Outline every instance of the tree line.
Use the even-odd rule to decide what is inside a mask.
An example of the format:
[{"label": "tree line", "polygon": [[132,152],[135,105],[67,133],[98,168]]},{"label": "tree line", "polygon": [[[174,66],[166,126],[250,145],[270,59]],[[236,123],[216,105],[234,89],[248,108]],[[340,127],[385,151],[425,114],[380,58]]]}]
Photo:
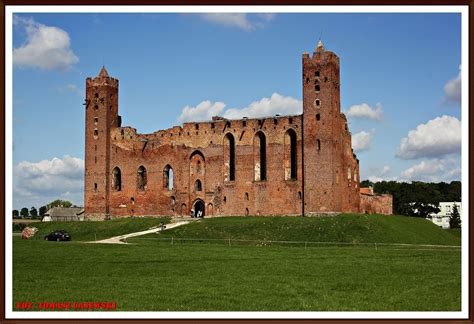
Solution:
[{"label": "tree line", "polygon": [[438,183],[428,183],[416,181],[409,183],[404,182],[388,181],[373,182],[365,180],[360,183],[360,187],[365,187],[372,186],[376,194],[383,194],[390,193],[393,197],[393,213],[403,215],[418,217],[426,217],[430,214],[439,212],[439,202],[461,202],[461,181],[453,181],[449,183],[442,182]]},{"label": "tree line", "polygon": [[41,218],[45,215],[48,210],[54,207],[64,207],[68,208],[73,206],[71,202],[64,200],[57,199],[43,206],[38,209],[34,206],[29,209],[26,207],[21,208],[20,210],[14,209],[12,213],[13,218],[33,218],[31,219]]}]

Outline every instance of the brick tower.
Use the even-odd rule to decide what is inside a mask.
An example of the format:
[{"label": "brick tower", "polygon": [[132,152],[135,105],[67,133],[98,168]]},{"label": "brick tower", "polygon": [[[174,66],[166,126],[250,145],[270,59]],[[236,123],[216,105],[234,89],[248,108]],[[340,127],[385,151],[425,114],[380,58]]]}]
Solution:
[{"label": "brick tower", "polygon": [[305,189],[304,205],[305,213],[322,213],[332,211],[341,211],[341,199],[342,195],[341,176],[342,167],[340,118],[340,92],[339,57],[330,51],[326,51],[320,40],[311,58],[308,53],[303,53],[302,61],[303,83],[303,121],[304,143],[304,185]]},{"label": "brick tower", "polygon": [[86,78],[86,103],[85,138],[85,189],[84,200],[86,215],[87,218],[92,219],[96,218],[101,219],[107,218],[109,214],[110,168],[110,132],[112,128],[121,126],[118,114],[118,80],[110,77],[104,66],[96,78]]}]

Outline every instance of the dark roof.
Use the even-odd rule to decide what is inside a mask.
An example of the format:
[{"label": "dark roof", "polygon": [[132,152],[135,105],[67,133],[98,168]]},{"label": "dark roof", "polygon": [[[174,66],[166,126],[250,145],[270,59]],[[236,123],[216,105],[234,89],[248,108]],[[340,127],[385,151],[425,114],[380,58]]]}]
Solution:
[{"label": "dark roof", "polygon": [[71,207],[67,208],[63,207],[54,207],[47,211],[45,215],[48,215],[52,217],[65,217],[65,216],[69,217],[76,216],[84,211],[84,207]]}]

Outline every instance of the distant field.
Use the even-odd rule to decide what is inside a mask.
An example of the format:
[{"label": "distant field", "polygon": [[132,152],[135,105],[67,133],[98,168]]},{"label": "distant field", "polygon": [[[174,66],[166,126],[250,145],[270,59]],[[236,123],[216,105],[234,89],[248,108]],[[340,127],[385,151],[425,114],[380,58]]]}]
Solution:
[{"label": "distant field", "polygon": [[15,224],[16,223],[20,223],[25,224],[41,222],[41,220],[37,219],[13,219],[13,223]]},{"label": "distant field", "polygon": [[145,229],[158,224],[160,219],[131,219],[103,222],[61,223],[61,228],[70,231],[75,240],[71,242],[47,242],[40,239],[44,233],[57,228],[52,222],[39,224],[41,234],[34,240],[13,239],[13,303],[26,301],[37,302],[111,301],[117,303],[117,310],[136,311],[430,311],[459,311],[461,306],[461,249],[448,247],[351,245],[342,247],[337,245],[295,246],[269,246],[190,243],[173,244],[155,239],[160,237],[248,239],[261,240],[279,240],[400,243],[448,245],[459,245],[460,238],[425,220],[403,217],[341,215],[333,218],[269,217],[248,217],[207,219],[158,234],[131,239],[127,245],[93,244],[78,242],[95,236],[99,239]]}]

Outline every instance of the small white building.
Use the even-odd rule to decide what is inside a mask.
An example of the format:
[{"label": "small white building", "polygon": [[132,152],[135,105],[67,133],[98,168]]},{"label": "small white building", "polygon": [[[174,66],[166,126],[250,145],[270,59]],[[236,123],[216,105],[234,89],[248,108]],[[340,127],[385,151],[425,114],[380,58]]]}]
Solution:
[{"label": "small white building", "polygon": [[462,213],[461,206],[461,202],[440,202],[439,204],[440,212],[431,214],[429,218],[426,218],[431,221],[435,224],[443,228],[450,228],[449,222],[452,211],[455,204],[457,205],[458,211],[461,218]]}]

